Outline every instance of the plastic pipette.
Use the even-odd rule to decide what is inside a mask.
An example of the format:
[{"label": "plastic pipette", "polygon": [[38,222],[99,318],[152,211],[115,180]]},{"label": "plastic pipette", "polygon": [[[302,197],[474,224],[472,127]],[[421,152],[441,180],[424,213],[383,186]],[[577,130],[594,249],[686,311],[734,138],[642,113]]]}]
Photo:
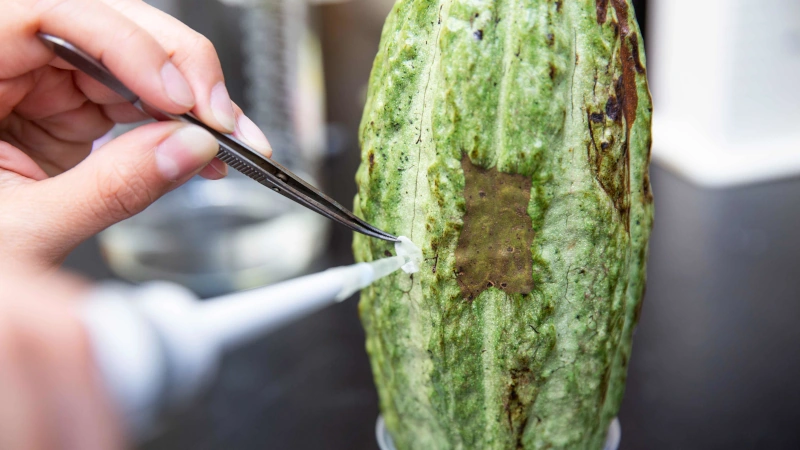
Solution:
[{"label": "plastic pipette", "polygon": [[164,413],[180,409],[193,399],[215,375],[221,353],[249,342],[292,320],[309,314],[337,301],[344,300],[357,291],[401,268],[408,273],[417,272],[422,259],[421,251],[405,237],[396,244],[397,256],[333,269],[266,287],[233,294],[201,302],[187,289],[170,283],[153,283],[137,288],[118,285],[100,286],[93,293],[81,312],[90,337],[100,374],[133,439],[145,439],[158,430],[159,419]]}]

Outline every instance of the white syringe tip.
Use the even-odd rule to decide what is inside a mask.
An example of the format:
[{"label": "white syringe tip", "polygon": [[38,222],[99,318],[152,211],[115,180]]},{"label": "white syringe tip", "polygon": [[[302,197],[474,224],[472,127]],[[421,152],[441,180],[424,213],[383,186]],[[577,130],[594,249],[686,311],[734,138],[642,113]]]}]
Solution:
[{"label": "white syringe tip", "polygon": [[362,263],[346,267],[331,269],[329,271],[335,271],[341,278],[343,286],[335,300],[341,301],[378,280],[400,269],[409,274],[418,272],[422,261],[422,251],[407,237],[401,236],[395,244],[397,256],[380,259],[366,263]]},{"label": "white syringe tip", "polygon": [[369,263],[361,263],[350,266],[342,267],[327,270],[328,272],[335,273],[342,279],[342,288],[335,298],[336,301],[342,301],[348,298],[355,293],[372,283],[375,278],[374,269]]},{"label": "white syringe tip", "polygon": [[423,255],[421,249],[411,241],[408,237],[400,236],[395,244],[395,249],[397,256],[404,258],[405,264],[400,268],[409,275],[419,271],[423,260]]}]

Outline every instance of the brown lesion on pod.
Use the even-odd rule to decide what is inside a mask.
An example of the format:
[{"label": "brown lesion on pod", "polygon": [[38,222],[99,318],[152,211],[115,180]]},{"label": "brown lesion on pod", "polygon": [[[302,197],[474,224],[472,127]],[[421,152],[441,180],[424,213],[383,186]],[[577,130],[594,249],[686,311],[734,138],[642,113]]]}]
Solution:
[{"label": "brown lesion on pod", "polygon": [[[605,115],[611,123],[598,122],[599,112],[587,111],[587,121],[590,140],[587,147],[589,162],[597,180],[613,202],[627,230],[630,231],[630,195],[631,191],[630,170],[630,158],[631,130],[636,120],[639,101],[637,78],[646,74],[639,51],[639,43],[637,35],[632,28],[629,8],[626,0],[596,0],[597,20],[602,25],[607,22],[609,2],[615,14],[609,26],[614,27],[620,41],[618,62],[621,73],[613,82],[613,94],[608,99],[605,106]],[[615,145],[606,138],[605,132],[608,127],[612,129],[611,137],[619,136],[621,145]],[[644,190],[645,197],[649,196],[649,182]]]},{"label": "brown lesion on pod", "polygon": [[465,178],[464,194],[466,209],[456,251],[456,276],[464,299],[472,301],[483,291],[493,287],[511,294],[528,294],[534,289],[532,272],[533,264],[530,248],[535,235],[532,220],[527,211],[530,200],[532,183],[530,178],[523,175],[502,173],[494,169],[484,169],[473,164],[465,154],[461,163]]}]

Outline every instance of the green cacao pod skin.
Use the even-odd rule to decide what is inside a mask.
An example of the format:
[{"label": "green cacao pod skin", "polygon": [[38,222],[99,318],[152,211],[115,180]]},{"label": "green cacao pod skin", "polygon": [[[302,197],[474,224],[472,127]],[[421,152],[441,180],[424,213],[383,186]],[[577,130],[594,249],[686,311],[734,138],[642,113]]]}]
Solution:
[{"label": "green cacao pod skin", "polygon": [[[356,213],[386,231],[410,237],[423,251],[425,260],[417,274],[396,273],[362,291],[360,311],[384,419],[398,449],[600,449],[622,399],[632,336],[644,292],[647,245],[654,215],[648,173],[652,110],[641,37],[630,0],[398,0],[387,20],[372,75],[360,133],[362,163],[357,174]],[[392,244],[357,235],[353,243],[357,261],[368,261],[387,256]]]}]

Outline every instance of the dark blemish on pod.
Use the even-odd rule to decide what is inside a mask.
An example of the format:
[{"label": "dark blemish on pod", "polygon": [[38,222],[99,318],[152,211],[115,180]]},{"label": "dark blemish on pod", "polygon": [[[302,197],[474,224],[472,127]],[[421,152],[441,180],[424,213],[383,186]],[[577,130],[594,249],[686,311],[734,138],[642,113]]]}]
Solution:
[{"label": "dark blemish on pod", "polygon": [[615,18],[610,23],[610,27],[616,40],[619,34],[619,25]]},{"label": "dark blemish on pod", "polygon": [[636,34],[631,34],[629,37],[629,43],[631,48],[633,61],[635,65],[636,71],[640,74],[644,74],[646,71],[641,61],[639,51],[638,38]]},{"label": "dark blemish on pod", "polygon": [[604,121],[604,117],[605,117],[603,113],[591,113],[590,116],[591,121],[595,123],[601,123]]},{"label": "dark blemish on pod", "polygon": [[385,250],[384,252],[384,256],[387,257],[391,257],[393,256],[389,250]]},{"label": "dark blemish on pod", "polygon": [[615,96],[611,96],[606,104],[606,114],[611,120],[616,122],[620,120],[621,116],[620,115],[620,105],[618,100]]},{"label": "dark blemish on pod", "polygon": [[547,42],[549,46],[553,46],[555,41],[555,37],[553,33],[548,33],[546,36]]},{"label": "dark blemish on pod", "polygon": [[478,30],[473,33],[475,38],[479,41],[482,41],[483,39],[483,30]]},{"label": "dark blemish on pod", "polygon": [[607,18],[607,14],[608,0],[596,0],[596,6],[597,20],[598,24],[602,25],[606,23]]},{"label": "dark blemish on pod", "polygon": [[625,36],[629,35],[631,31],[629,26],[628,11],[628,6],[625,0],[611,0],[611,3],[616,13],[621,29],[622,34]]},{"label": "dark blemish on pod", "polygon": [[549,76],[551,80],[555,80],[557,72],[557,70],[554,64],[550,64],[549,67]]},{"label": "dark blemish on pod", "polygon": [[649,173],[646,173],[644,177],[643,184],[643,195],[645,204],[653,204],[653,197],[651,189],[651,185]]}]

